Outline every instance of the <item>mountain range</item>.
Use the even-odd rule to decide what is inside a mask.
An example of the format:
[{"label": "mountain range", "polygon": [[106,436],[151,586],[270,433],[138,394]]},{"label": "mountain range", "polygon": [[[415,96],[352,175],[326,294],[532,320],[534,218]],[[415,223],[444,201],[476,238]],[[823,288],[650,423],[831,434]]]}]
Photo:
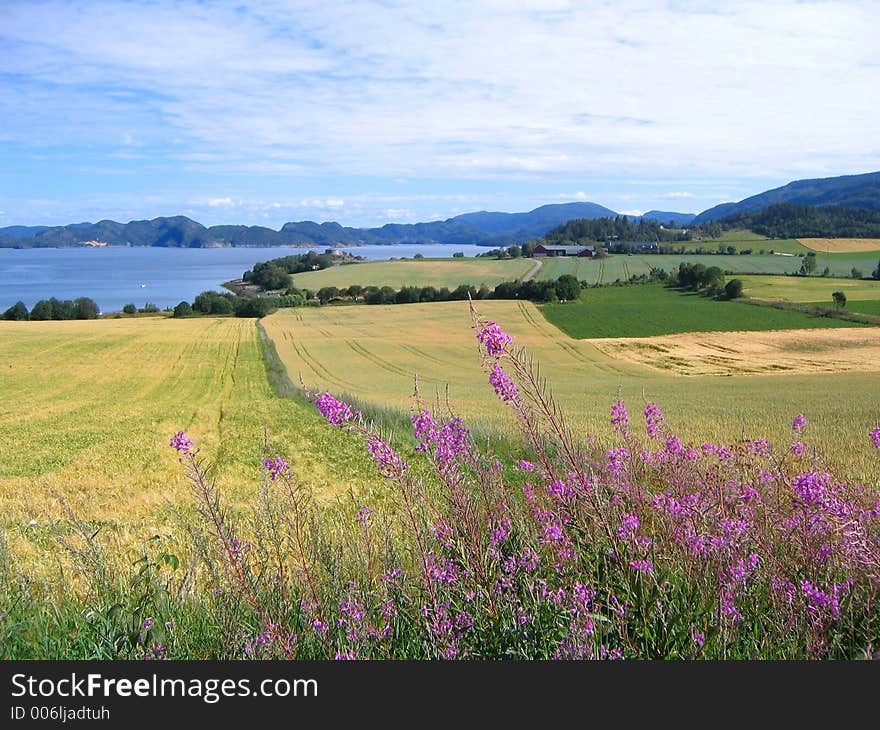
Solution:
[{"label": "mountain range", "polygon": [[[477,244],[489,246],[508,245],[536,238],[571,220],[616,217],[619,213],[590,201],[544,205],[526,213],[480,212],[465,213],[445,220],[411,224],[389,224],[373,228],[346,227],[334,222],[316,223],[311,221],[287,222],[278,230],[259,226],[223,225],[207,227],[184,216],[167,217],[123,223],[107,220],[58,226],[11,226],[0,229],[0,247],[52,247],[81,245],[91,240],[116,245],[175,247],[263,246],[291,245],[328,247],[338,244],[349,245],[411,243]],[[830,205],[880,211],[880,171],[866,174],[796,181],[737,202],[718,205],[697,215],[653,210],[643,214],[642,218],[676,226],[688,226],[718,221],[729,216],[758,211],[779,203],[820,206]]]}]

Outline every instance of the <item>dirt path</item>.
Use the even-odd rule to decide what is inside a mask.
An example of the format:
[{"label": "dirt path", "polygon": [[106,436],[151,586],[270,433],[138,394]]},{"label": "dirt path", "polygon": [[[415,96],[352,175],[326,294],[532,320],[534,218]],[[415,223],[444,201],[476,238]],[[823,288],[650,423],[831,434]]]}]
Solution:
[{"label": "dirt path", "polygon": [[525,274],[521,280],[522,283],[527,282],[532,280],[537,274],[541,267],[544,262],[540,259],[534,259],[534,263],[533,267],[529,272]]}]

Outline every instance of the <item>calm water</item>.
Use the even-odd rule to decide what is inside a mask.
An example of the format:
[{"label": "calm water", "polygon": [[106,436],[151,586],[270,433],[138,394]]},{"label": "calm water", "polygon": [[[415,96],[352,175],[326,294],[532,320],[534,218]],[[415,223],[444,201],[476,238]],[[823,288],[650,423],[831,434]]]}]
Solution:
[{"label": "calm water", "polygon": [[[218,288],[221,283],[238,277],[257,262],[306,251],[289,247],[194,249],[143,247],[109,247],[103,248],[27,249],[0,249],[0,313],[20,299],[30,308],[39,300],[54,296],[60,299],[71,299],[82,296],[93,298],[103,311],[119,311],[128,301],[142,307],[148,301],[161,308],[172,307],[182,300],[191,301],[201,291]],[[466,256],[473,256],[488,249],[471,245],[437,245],[362,246],[345,250],[372,260],[408,257],[421,252],[425,257],[451,256],[453,252],[464,252]]]}]

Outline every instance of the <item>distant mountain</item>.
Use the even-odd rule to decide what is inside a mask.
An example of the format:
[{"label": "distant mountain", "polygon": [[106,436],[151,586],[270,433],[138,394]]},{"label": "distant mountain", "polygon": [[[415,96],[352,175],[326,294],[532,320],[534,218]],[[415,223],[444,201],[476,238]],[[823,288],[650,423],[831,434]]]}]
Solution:
[{"label": "distant mountain", "polygon": [[684,227],[692,223],[696,217],[696,214],[652,210],[645,213],[641,216],[644,219],[658,222],[662,224],[667,224],[672,222],[675,227]]},{"label": "distant mountain", "polygon": [[859,208],[880,211],[880,171],[865,174],[794,181],[784,186],[749,197],[737,203],[725,203],[701,212],[692,222],[698,224],[716,221],[734,215],[759,211],[772,205],[787,203],[802,205],[820,206],[833,205],[850,208]]},{"label": "distant mountain", "polygon": [[48,228],[47,226],[9,226],[0,228],[0,239],[4,238],[21,240],[30,239]]},{"label": "distant mountain", "polygon": [[461,221],[488,234],[495,236],[509,236],[526,239],[540,236],[557,226],[574,219],[594,219],[617,216],[617,213],[603,206],[588,202],[574,202],[562,204],[552,204],[539,207],[527,213],[506,213],[481,211],[459,215],[454,220]]},{"label": "distant mountain", "polygon": [[506,245],[525,241],[542,235],[553,228],[572,219],[594,219],[618,214],[595,203],[578,203],[544,205],[527,213],[476,212],[460,215],[446,220],[411,224],[388,224],[375,228],[359,228],[345,227],[335,222],[316,223],[311,221],[288,222],[278,231],[261,226],[221,225],[208,228],[183,216],[131,222],[124,224],[109,220],[53,227],[33,227],[15,226],[0,230],[0,246],[33,247],[75,246],[94,240],[116,245],[179,247],[250,246],[269,246],[292,245],[328,247],[339,245],[422,243]]}]

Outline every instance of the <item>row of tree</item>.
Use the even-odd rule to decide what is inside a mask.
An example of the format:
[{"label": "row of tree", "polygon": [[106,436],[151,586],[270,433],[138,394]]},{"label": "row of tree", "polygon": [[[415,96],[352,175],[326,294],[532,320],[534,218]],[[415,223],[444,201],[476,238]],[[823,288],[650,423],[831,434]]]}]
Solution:
[{"label": "row of tree", "polygon": [[74,300],[60,300],[54,297],[47,300],[39,300],[30,311],[23,302],[18,301],[3,313],[3,320],[14,321],[79,320],[96,319],[101,314],[97,305],[91,298],[81,297]]},{"label": "row of tree", "polygon": [[485,285],[478,287],[466,284],[461,284],[455,288],[427,286],[405,286],[398,289],[388,286],[367,286],[353,285],[347,288],[327,287],[318,290],[316,297],[321,304],[342,300],[363,301],[368,304],[398,304],[475,299],[520,299],[543,302],[578,299],[582,285],[573,275],[564,275],[553,281],[503,282],[492,289]]}]

